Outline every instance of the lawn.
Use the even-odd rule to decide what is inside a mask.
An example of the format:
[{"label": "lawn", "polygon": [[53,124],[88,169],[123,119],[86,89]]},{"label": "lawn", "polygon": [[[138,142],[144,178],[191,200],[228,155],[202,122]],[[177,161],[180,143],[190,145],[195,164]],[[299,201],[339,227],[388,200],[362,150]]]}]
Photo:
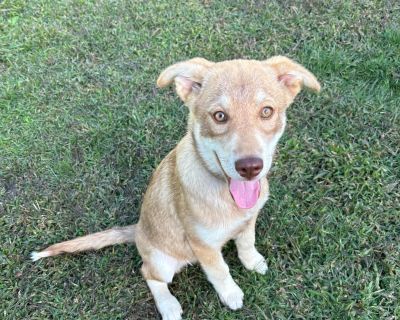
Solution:
[{"label": "lawn", "polygon": [[29,259],[29,253],[56,242],[119,225],[128,225],[137,221],[142,196],[153,169],[184,134],[187,111],[171,89],[157,90],[155,82],[160,71],[174,62],[197,56],[216,61],[237,58],[263,59],[278,54],[284,54],[302,63],[317,76],[324,88],[318,96],[303,92],[288,111],[288,126],[283,138],[270,177],[271,197],[259,218],[257,229],[257,247],[267,258],[270,270],[266,276],[248,272],[239,264],[234,247],[230,242],[223,251],[233,276],[245,293],[245,307],[236,313],[224,307],[198,266],[187,268],[176,277],[171,289],[183,306],[185,319],[400,319],[400,5],[398,1],[164,1],[0,0],[0,319],[159,319],[151,296],[139,271],[141,262],[134,246],[121,245],[94,252],[61,256],[33,263]]}]

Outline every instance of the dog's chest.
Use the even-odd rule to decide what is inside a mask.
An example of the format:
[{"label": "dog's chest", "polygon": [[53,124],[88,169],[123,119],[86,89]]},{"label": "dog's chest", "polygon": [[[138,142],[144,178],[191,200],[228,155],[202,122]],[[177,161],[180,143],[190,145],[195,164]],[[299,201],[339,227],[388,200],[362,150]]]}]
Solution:
[{"label": "dog's chest", "polygon": [[236,236],[236,235],[246,227],[253,214],[249,213],[238,217],[231,217],[223,219],[212,225],[206,225],[199,222],[195,225],[195,232],[197,236],[201,241],[205,243],[211,247],[219,247]]}]

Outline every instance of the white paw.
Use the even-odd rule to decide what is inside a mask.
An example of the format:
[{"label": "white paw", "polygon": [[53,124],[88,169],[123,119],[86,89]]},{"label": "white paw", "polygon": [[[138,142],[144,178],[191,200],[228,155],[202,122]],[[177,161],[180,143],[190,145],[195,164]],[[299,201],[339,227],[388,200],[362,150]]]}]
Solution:
[{"label": "white paw", "polygon": [[257,272],[264,275],[267,271],[268,270],[268,266],[265,259],[260,253],[255,250],[253,252],[244,254],[245,255],[240,255],[239,257],[246,269]]},{"label": "white paw", "polygon": [[182,318],[181,316],[183,311],[182,310],[181,306],[177,299],[172,296],[167,299],[166,299],[159,304],[157,306],[163,320],[181,320]]},{"label": "white paw", "polygon": [[220,298],[223,303],[230,308],[230,309],[235,310],[242,308],[243,304],[243,297],[244,295],[241,289],[234,283],[229,290],[220,294]]},{"label": "white paw", "polygon": [[263,275],[266,274],[267,270],[268,270],[268,266],[265,260],[263,260],[265,259],[261,260],[257,263],[256,264],[253,269],[255,271]]}]

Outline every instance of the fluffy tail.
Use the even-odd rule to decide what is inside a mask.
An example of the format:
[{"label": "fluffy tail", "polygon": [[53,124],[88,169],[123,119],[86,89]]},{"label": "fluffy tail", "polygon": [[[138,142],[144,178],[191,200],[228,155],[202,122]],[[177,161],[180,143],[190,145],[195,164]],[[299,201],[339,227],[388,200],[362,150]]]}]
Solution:
[{"label": "fluffy tail", "polygon": [[100,232],[59,243],[53,245],[40,252],[31,252],[31,259],[35,261],[45,257],[54,256],[63,253],[70,253],[88,250],[96,250],[107,246],[135,241],[135,233],[136,225],[130,225],[130,226],[114,228]]}]

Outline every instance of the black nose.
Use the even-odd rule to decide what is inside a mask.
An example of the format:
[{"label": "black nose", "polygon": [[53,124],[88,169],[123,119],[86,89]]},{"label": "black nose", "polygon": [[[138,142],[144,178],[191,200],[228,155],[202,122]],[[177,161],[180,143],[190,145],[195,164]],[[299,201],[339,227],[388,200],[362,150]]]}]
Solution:
[{"label": "black nose", "polygon": [[250,180],[259,174],[263,168],[263,160],[259,158],[251,157],[250,158],[246,158],[238,160],[235,163],[235,167],[236,171],[240,174],[240,176],[244,177]]}]

